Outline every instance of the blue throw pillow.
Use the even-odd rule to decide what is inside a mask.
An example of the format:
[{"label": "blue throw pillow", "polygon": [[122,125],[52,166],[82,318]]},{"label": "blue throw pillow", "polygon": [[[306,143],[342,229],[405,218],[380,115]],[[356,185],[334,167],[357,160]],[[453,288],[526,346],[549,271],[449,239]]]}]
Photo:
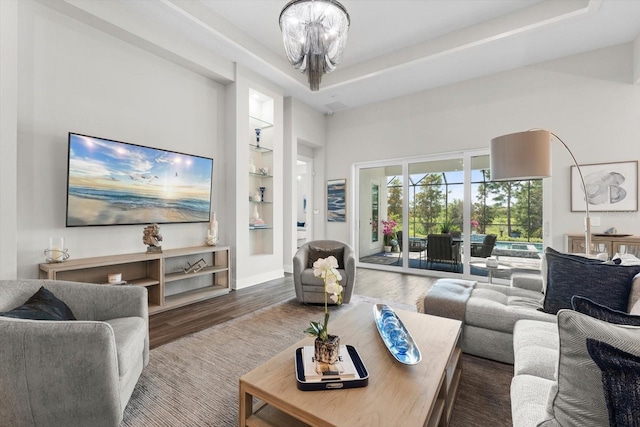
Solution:
[{"label": "blue throw pillow", "polygon": [[603,342],[594,339],[588,338],[586,342],[588,352],[593,360],[598,366],[602,372],[602,382],[609,418],[609,426],[614,427],[638,427],[640,423],[640,357],[626,352]]},{"label": "blue throw pillow", "polygon": [[15,308],[8,312],[0,312],[0,316],[15,318],[37,320],[76,320],[76,319],[69,307],[43,286],[21,306]]},{"label": "blue throw pillow", "polygon": [[610,308],[594,302],[587,298],[576,295],[571,298],[573,310],[587,315],[594,318],[610,323],[621,325],[636,326],[640,326],[640,316],[631,315],[621,311],[610,309]]},{"label": "blue throw pillow", "polygon": [[554,315],[561,309],[571,308],[571,299],[575,294],[586,297],[597,303],[618,311],[626,311],[633,277],[640,272],[640,266],[628,266],[605,264],[600,261],[579,256],[561,253],[547,247],[545,254],[547,265],[547,286],[544,300],[543,311]]}]

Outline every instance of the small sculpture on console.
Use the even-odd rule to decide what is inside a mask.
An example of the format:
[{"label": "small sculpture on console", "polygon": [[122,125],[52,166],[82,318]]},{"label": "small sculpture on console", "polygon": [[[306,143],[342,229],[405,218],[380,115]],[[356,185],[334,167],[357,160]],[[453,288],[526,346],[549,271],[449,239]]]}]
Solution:
[{"label": "small sculpture on console", "polygon": [[160,233],[160,228],[157,224],[153,224],[144,228],[143,237],[143,243],[148,245],[147,250],[148,253],[157,253],[162,252],[162,248],[160,245],[160,243],[163,239]]}]

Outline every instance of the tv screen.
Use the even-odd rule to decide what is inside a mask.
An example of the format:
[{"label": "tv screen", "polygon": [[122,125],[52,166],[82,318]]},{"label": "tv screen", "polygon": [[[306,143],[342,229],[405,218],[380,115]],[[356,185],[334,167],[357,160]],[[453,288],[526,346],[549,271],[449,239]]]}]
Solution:
[{"label": "tv screen", "polygon": [[209,222],[210,217],[213,159],[73,133],[69,133],[68,150],[67,213],[66,227],[167,223]]}]

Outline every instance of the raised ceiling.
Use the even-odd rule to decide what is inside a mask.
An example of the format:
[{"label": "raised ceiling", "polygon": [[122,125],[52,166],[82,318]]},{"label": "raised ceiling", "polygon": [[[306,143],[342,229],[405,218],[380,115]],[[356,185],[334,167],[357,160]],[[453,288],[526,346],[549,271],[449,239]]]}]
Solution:
[{"label": "raised ceiling", "polygon": [[[333,73],[324,76],[318,92],[310,92],[305,75],[291,68],[286,59],[278,23],[279,14],[286,0],[41,0],[49,5],[55,1],[60,9],[79,19],[97,26],[115,35],[172,59],[189,56],[184,63],[199,63],[193,69],[223,82],[229,81],[220,62],[229,61],[263,76],[283,88],[284,96],[293,96],[323,112],[337,111],[566,56],[632,41],[640,36],[640,0],[340,0],[351,15],[351,25],[343,61]],[[175,45],[181,40],[182,46],[171,53],[171,43],[142,34],[141,28],[162,28]],[[155,43],[163,48],[149,48]],[[207,51],[211,65],[207,65]],[[184,49],[191,42],[191,49]]]}]

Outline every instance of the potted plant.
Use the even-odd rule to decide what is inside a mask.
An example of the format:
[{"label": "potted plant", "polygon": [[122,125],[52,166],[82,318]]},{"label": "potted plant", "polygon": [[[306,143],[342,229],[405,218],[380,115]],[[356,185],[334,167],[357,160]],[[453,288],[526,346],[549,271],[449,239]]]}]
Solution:
[{"label": "potted plant", "polygon": [[[396,235],[395,231],[395,227],[397,224],[394,220],[391,219],[387,220],[382,220],[383,227],[384,243],[384,248],[385,252],[391,252],[393,246],[397,245]],[[395,244],[393,243],[395,240]]]},{"label": "potted plant", "polygon": [[328,334],[328,327],[329,316],[328,305],[328,298],[340,306],[342,300],[343,287],[338,282],[343,279],[338,271],[338,260],[333,256],[316,260],[313,264],[313,272],[315,277],[323,278],[324,284],[324,323],[312,321],[305,332],[316,337],[315,342],[315,350],[314,354],[316,362],[333,364],[338,360],[340,340],[338,336]]}]

